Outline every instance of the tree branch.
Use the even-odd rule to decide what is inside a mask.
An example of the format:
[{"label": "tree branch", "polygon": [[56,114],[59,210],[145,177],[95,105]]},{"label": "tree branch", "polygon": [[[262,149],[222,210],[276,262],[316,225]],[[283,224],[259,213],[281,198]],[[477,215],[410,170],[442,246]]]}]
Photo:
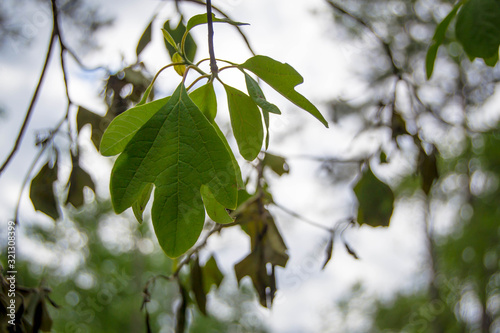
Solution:
[{"label": "tree branch", "polygon": [[214,32],[213,27],[212,15],[212,11],[211,0],[207,0],[206,4],[207,12],[208,34],[208,43],[210,59],[210,69],[211,67],[212,78],[216,78],[218,74],[218,68],[215,56],[214,46],[213,39]]},{"label": "tree branch", "polygon": [[3,163],[0,167],[0,176],[9,164],[17,151],[21,143],[34,108],[36,102],[47,70],[50,58],[52,54],[55,41],[58,37],[57,30],[56,26],[54,24],[49,44],[43,67],[40,76],[25,117],[18,134],[14,144],[9,154]]}]

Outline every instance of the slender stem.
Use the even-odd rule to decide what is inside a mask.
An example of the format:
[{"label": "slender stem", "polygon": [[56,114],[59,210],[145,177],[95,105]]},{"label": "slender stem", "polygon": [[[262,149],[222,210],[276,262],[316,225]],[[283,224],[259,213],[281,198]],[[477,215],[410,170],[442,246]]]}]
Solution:
[{"label": "slender stem", "polygon": [[212,16],[212,9],[211,0],[207,0],[206,3],[207,12],[208,34],[208,41],[210,60],[210,65],[212,76],[213,78],[217,77],[218,73],[218,67],[216,61],[214,48],[213,37],[214,34]]},{"label": "slender stem", "polygon": [[0,167],[0,176],[5,169],[11,161],[18,149],[22,141],[24,135],[38,97],[46,72],[53,49],[55,41],[58,36],[56,32],[56,28],[54,24],[44,64],[39,78],[38,83],[33,94],[32,98],[22,125],[20,129],[13,147],[11,151],[6,159]]}]

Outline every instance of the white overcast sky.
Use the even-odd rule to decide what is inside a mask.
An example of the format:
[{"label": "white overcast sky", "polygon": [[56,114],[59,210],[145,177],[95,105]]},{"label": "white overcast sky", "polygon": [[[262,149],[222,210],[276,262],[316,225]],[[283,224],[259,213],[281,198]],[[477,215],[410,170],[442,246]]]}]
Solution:
[{"label": "white overcast sky", "polygon": [[[262,313],[275,332],[313,332],[320,329],[325,310],[332,307],[335,300],[347,293],[354,282],[363,281],[369,291],[385,296],[398,289],[412,286],[412,277],[421,271],[423,237],[418,208],[404,203],[396,213],[390,229],[374,229],[365,227],[348,231],[346,237],[362,259],[357,261],[347,254],[341,244],[336,244],[332,260],[324,271],[320,271],[327,234],[277,211],[277,222],[288,245],[291,257],[287,269],[279,271],[279,296],[273,309]],[[363,90],[353,76],[354,60],[362,50],[338,40],[330,12],[323,1],[275,0],[214,0],[214,5],[220,6],[236,20],[251,23],[243,28],[257,52],[291,64],[306,80],[298,90],[318,105],[326,116],[325,102],[340,96],[361,94]],[[8,45],[0,56],[0,104],[8,113],[0,122],[0,158],[2,162],[11,147],[26,110],[42,66],[50,33],[50,18],[39,8],[33,7],[23,13],[19,19],[33,35],[30,47]],[[352,213],[350,204],[355,196],[345,187],[333,187],[317,177],[319,163],[293,159],[289,161],[293,173],[273,181],[274,200],[309,218],[329,226]],[[315,119],[294,107],[271,91],[265,90],[266,95],[284,110],[282,117],[272,117],[270,151],[284,156],[305,154],[320,156],[342,156],[350,153],[349,129],[332,126],[327,130]],[[52,60],[34,114],[20,150],[0,180],[0,220],[2,225],[12,218],[22,179],[35,153],[34,136],[37,131],[51,128],[64,114],[66,104],[58,59],[56,55]],[[114,0],[97,2],[103,11],[116,19],[114,26],[98,35],[102,49],[81,57],[89,66],[105,65],[118,70],[122,64],[134,63],[136,44],[159,2],[151,1]],[[106,110],[97,95],[99,91],[99,75],[82,72],[70,62],[70,94],[75,102],[102,114]],[[242,62],[250,55],[233,27],[216,24],[215,41],[217,57]],[[223,234],[222,241],[211,241],[210,247],[217,249],[227,271],[248,252],[244,237],[229,231]],[[172,5],[167,5],[153,32],[153,42],[144,52],[144,62],[152,73],[168,62],[158,25],[171,14]],[[21,220],[27,223],[49,223],[43,214],[35,213],[26,191],[21,204]],[[160,94],[167,94],[178,82],[177,76],[171,73],[162,75],[158,83]],[[199,26],[195,32],[199,56],[206,51],[206,29]],[[105,175],[108,162],[95,162],[85,166],[90,171]],[[200,6],[184,6],[186,15],[203,12]],[[224,94],[219,100],[221,121],[225,119]],[[106,195],[108,183],[103,181],[98,184],[100,194]],[[296,131],[297,125],[305,125],[302,130]],[[237,85],[242,83],[240,78],[234,78]],[[67,42],[71,45],[71,36],[66,36]],[[26,249],[26,254],[35,255]]]}]

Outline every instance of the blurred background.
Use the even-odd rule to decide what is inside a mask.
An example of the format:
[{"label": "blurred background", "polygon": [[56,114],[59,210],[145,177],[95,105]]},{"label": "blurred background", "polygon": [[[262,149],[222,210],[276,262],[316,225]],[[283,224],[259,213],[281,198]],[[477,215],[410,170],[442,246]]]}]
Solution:
[{"label": "blurred background", "polygon": [[[130,210],[116,216],[110,204],[108,184],[113,159],[102,157],[97,149],[103,129],[116,116],[137,103],[157,71],[171,61],[160,28],[181,29],[190,17],[206,11],[198,1],[123,1],[57,0],[61,43],[56,42],[22,143],[0,178],[1,263],[6,265],[7,221],[17,220],[17,281],[23,300],[23,326],[54,332],[174,332],[184,326],[188,332],[500,332],[499,212],[500,132],[499,66],[489,67],[481,60],[470,61],[454,38],[452,24],[437,55],[433,77],[428,81],[425,74],[425,56],[437,24],[451,11],[454,1],[406,0],[305,1],[293,0],[214,0],[215,14],[250,24],[237,29],[228,24],[215,24],[215,56],[241,64],[255,52],[292,65],[305,79],[297,89],[311,100],[329,121],[328,129],[264,85],[266,98],[281,107],[282,116],[270,116],[269,151],[250,164],[237,156],[250,193],[261,175],[270,198],[266,206],[284,246],[284,263],[265,262],[263,269],[271,284],[258,287],[251,277],[237,277],[234,266],[249,254],[252,244],[250,232],[236,225],[212,235],[190,264],[182,268],[178,284],[158,276],[170,276],[180,263],[167,257],[158,245],[147,208],[141,225]],[[54,23],[50,0],[7,0],[0,2],[0,91],[0,155],[3,162],[11,151],[40,78]],[[181,80],[173,71],[161,73],[154,88],[154,99],[169,96]],[[219,104],[217,121],[235,149],[222,85],[215,85]],[[191,31],[194,60],[208,57],[206,25]],[[234,71],[223,71],[220,78],[245,91],[243,78]],[[195,287],[199,271],[205,278]],[[6,294],[0,296],[5,311]],[[1,318],[2,331],[8,326]]]}]

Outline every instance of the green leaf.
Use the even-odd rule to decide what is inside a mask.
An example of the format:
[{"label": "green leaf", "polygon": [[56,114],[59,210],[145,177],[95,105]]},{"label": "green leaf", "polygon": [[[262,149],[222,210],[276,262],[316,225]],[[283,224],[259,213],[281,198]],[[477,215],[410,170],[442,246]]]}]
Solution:
[{"label": "green leaf", "polygon": [[[182,65],[174,65],[174,70],[182,77],[184,74],[186,70],[186,66],[184,64]],[[185,61],[179,53],[175,53],[172,57],[172,62],[175,63],[182,63]]]},{"label": "green leaf", "polygon": [[263,138],[263,131],[261,115],[257,106],[249,96],[238,90],[230,86],[224,85],[226,91],[231,122],[231,124],[235,138],[237,142],[240,154],[247,160],[251,161],[255,159],[261,150]]},{"label": "green leaf", "polygon": [[84,203],[84,198],[83,191],[84,187],[88,187],[94,191],[95,191],[95,185],[90,175],[84,170],[79,166],[79,156],[72,156],[73,168],[69,178],[67,186],[69,186],[67,198],[65,204],[71,203],[75,208],[81,207]]},{"label": "green leaf", "polygon": [[434,181],[434,180],[439,178],[436,155],[436,151],[435,150],[429,155],[422,149],[419,154],[418,169],[422,177],[422,188],[425,194],[429,194]]},{"label": "green leaf", "polygon": [[151,21],[150,21],[147,27],[143,33],[138,43],[136,50],[136,55],[139,56],[140,54],[146,46],[150,43],[151,39],[151,35],[152,27],[153,20]]},{"label": "green leaf", "polygon": [[215,122],[212,122],[212,124],[220,138],[221,139],[230,155],[232,163],[236,173],[237,183],[238,189],[242,189],[246,187],[243,181],[240,167],[228,142],[225,136]]},{"label": "green leaf", "polygon": [[55,220],[59,218],[59,211],[57,202],[54,195],[53,184],[57,179],[58,169],[57,163],[51,168],[48,162],[40,170],[36,177],[31,181],[30,190],[30,198],[36,211],[40,211],[51,217]]},{"label": "green leaf", "polygon": [[268,167],[274,172],[278,175],[281,176],[286,173],[289,173],[289,167],[287,163],[286,164],[286,159],[280,156],[274,155],[266,152],[266,154],[263,160],[263,165]]},{"label": "green leaf", "polygon": [[134,107],[117,116],[109,125],[102,137],[100,148],[101,154],[105,156],[112,156],[121,153],[127,144],[141,127],[157,112],[167,103],[170,97],[166,97],[149,103]]},{"label": "green leaf", "polygon": [[220,138],[223,142],[231,156],[236,173],[237,177],[238,188],[244,188],[245,186],[242,179],[241,172],[240,168],[225,136],[215,122],[215,118],[217,113],[217,102],[213,84],[211,81],[189,94],[189,96],[193,102],[197,105],[200,110],[214,127],[216,131]]},{"label": "green leaf", "polygon": [[372,172],[370,168],[368,169],[355,187],[354,191],[358,199],[359,204],[358,211],[358,217],[357,219],[359,224],[367,224],[374,227],[379,226],[388,226],[389,224],[393,209],[394,195],[389,186],[379,180]]},{"label": "green leaf", "polygon": [[260,107],[268,112],[276,114],[281,114],[281,112],[276,105],[268,102],[265,97],[260,87],[256,81],[249,75],[245,73],[245,79],[248,93],[254,102]]},{"label": "green leaf", "polygon": [[457,13],[458,9],[463,5],[463,1],[459,1],[453,8],[450,12],[436,28],[431,44],[426,55],[426,68],[427,80],[431,77],[433,72],[435,60],[437,55],[438,47],[443,43],[445,36],[447,30],[449,25]]},{"label": "green leaf", "polygon": [[477,57],[490,60],[498,54],[500,43],[500,1],[496,0],[468,0],[463,6],[457,16],[456,29],[455,28],[457,38],[462,45],[465,51],[471,60]]},{"label": "green leaf", "polygon": [[217,113],[217,103],[215,91],[212,82],[210,82],[198,88],[189,94],[189,96],[191,99],[210,122],[213,123]]},{"label": "green leaf", "polygon": [[149,182],[155,184],[154,199],[152,210],[153,225],[160,245],[168,256],[177,257],[187,251],[196,241],[203,228],[204,218],[204,210],[200,192],[201,186],[206,185],[214,195],[215,199],[225,207],[235,209],[237,201],[237,187],[236,174],[230,154],[214,128],[187,95],[184,85],[180,84],[168,102],[136,132],[114,164],[110,184],[112,203],[116,212],[120,213],[132,205]]},{"label": "green leaf", "polygon": [[286,63],[282,63],[268,57],[258,55],[249,59],[244,63],[239,66],[252,72],[293,103],[311,114],[323,123],[328,128],[328,123],[315,106],[308,100],[294,89],[297,85],[303,83],[303,78],[293,67]]},{"label": "green leaf", "polygon": [[213,221],[221,224],[225,224],[233,222],[233,220],[226,210],[225,207],[218,202],[208,187],[203,184],[201,188],[201,193],[203,201],[207,214]]},{"label": "green leaf", "polygon": [[209,293],[212,285],[219,287],[224,277],[224,276],[220,270],[214,257],[212,256],[205,264],[203,268],[202,267],[203,273],[203,278],[204,287],[205,295]]},{"label": "green leaf", "polygon": [[174,49],[177,48],[176,42],[175,41],[168,31],[166,29],[162,28],[162,32],[165,39]]},{"label": "green leaf", "polygon": [[138,222],[141,223],[143,222],[143,213],[149,200],[150,199],[153,188],[153,184],[148,184],[141,193],[141,194],[138,199],[132,206],[133,212]]},{"label": "green leaf", "polygon": [[[182,21],[182,18],[181,18],[176,28],[172,29],[168,20],[165,23],[163,27],[169,34],[173,38],[175,45],[179,45],[182,41],[185,31],[186,33],[186,28]],[[184,56],[190,61],[193,61],[195,57],[197,49],[197,45],[189,32],[185,38],[184,50],[180,50],[184,52]],[[165,44],[171,58],[178,51],[176,47],[173,47],[165,38]]]},{"label": "green leaf", "polygon": [[[188,22],[186,27],[188,32],[189,31],[196,26],[203,24],[206,24],[208,21],[207,14],[199,14],[190,18]],[[214,14],[212,14],[212,21],[215,23],[226,23],[237,26],[246,25],[250,25],[247,23],[237,22],[233,21],[228,18],[216,18]]]},{"label": "green leaf", "polygon": [[191,289],[195,296],[195,300],[198,307],[200,311],[203,315],[207,315],[206,308],[206,293],[204,287],[204,279],[203,272],[199,264],[199,259],[197,255],[190,263],[191,268],[190,272],[191,274],[190,278],[191,284]]},{"label": "green leaf", "polygon": [[104,131],[108,125],[106,117],[102,117],[92,112],[81,106],[79,106],[77,113],[77,128],[79,133],[86,124],[90,124],[92,129],[91,135],[91,139],[97,150]]}]

